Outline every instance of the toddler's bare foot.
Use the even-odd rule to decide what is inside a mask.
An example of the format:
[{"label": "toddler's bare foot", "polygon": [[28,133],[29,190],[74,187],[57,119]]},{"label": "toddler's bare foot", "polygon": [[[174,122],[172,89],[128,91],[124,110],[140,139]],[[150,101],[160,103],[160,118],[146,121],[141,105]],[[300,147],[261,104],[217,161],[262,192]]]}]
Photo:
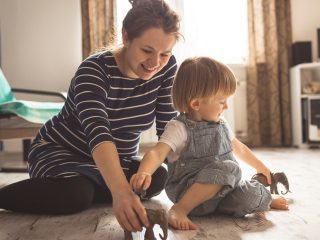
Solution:
[{"label": "toddler's bare foot", "polygon": [[256,212],[255,215],[256,218],[262,220],[266,220],[267,219],[266,216],[265,212]]},{"label": "toddler's bare foot", "polygon": [[168,215],[168,221],[170,225],[174,228],[178,230],[194,230],[196,229],[196,225],[187,217],[187,215],[184,210],[180,207],[176,205],[173,205],[171,209],[169,210]]},{"label": "toddler's bare foot", "polygon": [[272,201],[270,207],[274,209],[284,210],[288,210],[289,209],[288,206],[288,201],[283,196],[277,195],[272,194]]}]

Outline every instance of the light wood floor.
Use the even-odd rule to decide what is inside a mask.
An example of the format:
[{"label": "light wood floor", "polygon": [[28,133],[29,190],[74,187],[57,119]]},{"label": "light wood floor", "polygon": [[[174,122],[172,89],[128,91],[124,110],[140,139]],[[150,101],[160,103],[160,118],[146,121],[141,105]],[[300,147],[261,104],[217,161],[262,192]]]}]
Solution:
[{"label": "light wood floor", "polygon": [[[320,188],[319,184],[320,168],[320,149],[306,149],[302,150],[290,148],[274,148],[270,149],[254,149],[255,154],[265,162],[274,171],[284,171],[288,176],[292,193],[285,195],[290,200],[290,211],[269,211],[266,215],[268,220],[261,220],[252,215],[240,219],[224,216],[215,216],[199,218],[193,218],[194,222],[198,225],[198,229],[194,231],[176,231],[169,228],[168,239],[175,240],[229,239],[234,240],[239,239],[246,240],[269,239],[293,240],[297,239],[320,239],[319,233],[320,221]],[[86,211],[77,214],[57,216],[21,214],[0,210],[0,240],[37,240],[41,239],[56,240],[90,240],[123,239],[123,233],[112,213],[111,205],[97,205]],[[13,182],[28,178],[27,174],[7,173],[0,173],[0,187]],[[150,201],[143,203],[148,207],[155,208],[162,207],[167,209],[172,205],[164,193]],[[244,164],[244,178],[249,178],[254,174],[254,170],[246,168]],[[11,156],[0,154],[0,164]],[[143,233],[134,234],[134,239],[143,239]],[[157,226],[155,230],[157,235],[162,231]],[[10,158],[17,158],[20,156],[14,155]]]}]

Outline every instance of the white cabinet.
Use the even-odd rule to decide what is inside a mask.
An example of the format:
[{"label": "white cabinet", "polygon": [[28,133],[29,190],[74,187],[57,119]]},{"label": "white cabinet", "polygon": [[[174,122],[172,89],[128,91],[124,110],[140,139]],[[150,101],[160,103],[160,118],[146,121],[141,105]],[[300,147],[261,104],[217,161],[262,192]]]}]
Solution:
[{"label": "white cabinet", "polygon": [[316,145],[320,146],[320,63],[305,63],[294,66],[290,70],[291,103],[292,123],[293,141],[293,145],[299,147],[303,147]]}]

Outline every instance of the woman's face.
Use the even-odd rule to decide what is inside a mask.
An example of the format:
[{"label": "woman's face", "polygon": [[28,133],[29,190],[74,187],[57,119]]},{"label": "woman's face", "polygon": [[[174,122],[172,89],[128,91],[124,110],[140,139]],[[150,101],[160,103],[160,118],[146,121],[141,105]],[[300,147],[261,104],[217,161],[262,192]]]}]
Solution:
[{"label": "woman's face", "polygon": [[144,80],[148,80],[162,69],[168,62],[172,54],[172,50],[176,42],[176,35],[171,33],[172,34],[167,34],[160,28],[152,28],[143,32],[141,36],[132,40],[128,40],[126,34],[124,33],[123,41],[124,45],[124,60],[125,70],[124,74],[132,78],[140,78]]}]

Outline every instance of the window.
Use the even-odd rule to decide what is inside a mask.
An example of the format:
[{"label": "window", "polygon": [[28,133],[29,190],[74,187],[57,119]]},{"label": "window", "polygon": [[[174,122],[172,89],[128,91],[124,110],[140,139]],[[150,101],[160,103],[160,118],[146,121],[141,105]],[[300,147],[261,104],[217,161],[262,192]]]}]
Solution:
[{"label": "window", "polygon": [[[172,8],[178,12],[181,18],[181,31],[184,37],[178,43],[174,50],[179,63],[189,56],[202,55],[209,56],[228,64],[245,64],[248,52],[248,39],[247,0],[166,0]],[[117,1],[117,15],[118,35],[121,31],[122,21],[126,13],[131,7],[128,1]],[[122,41],[120,36],[117,41]]]}]

